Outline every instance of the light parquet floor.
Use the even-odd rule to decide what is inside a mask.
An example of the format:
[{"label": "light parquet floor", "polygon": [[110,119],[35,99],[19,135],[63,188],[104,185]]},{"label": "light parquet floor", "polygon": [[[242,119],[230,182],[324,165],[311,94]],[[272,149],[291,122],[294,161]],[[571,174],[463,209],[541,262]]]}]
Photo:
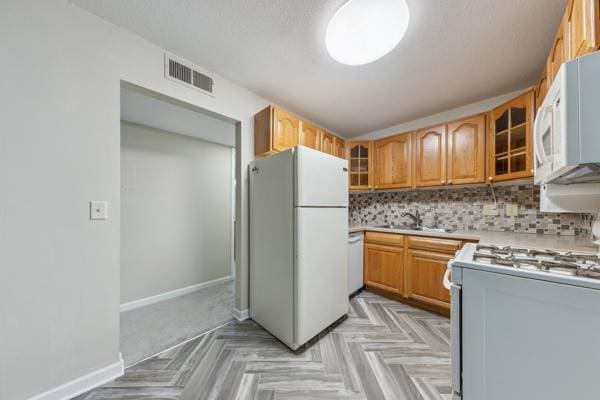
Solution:
[{"label": "light parquet floor", "polygon": [[142,399],[165,400],[244,399],[266,400],[271,399],[351,399],[450,400],[450,324],[448,319],[369,293],[364,292],[351,300],[349,316],[329,329],[298,352],[291,351],[252,321],[234,322],[129,368],[123,377],[75,398],[79,400],[135,400]]}]

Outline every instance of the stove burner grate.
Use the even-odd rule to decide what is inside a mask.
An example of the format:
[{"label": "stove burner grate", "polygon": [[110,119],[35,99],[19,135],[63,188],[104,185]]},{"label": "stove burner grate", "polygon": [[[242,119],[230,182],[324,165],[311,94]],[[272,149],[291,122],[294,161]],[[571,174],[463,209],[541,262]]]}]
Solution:
[{"label": "stove burner grate", "polygon": [[600,257],[590,254],[562,253],[552,250],[530,250],[521,248],[503,247],[488,245],[477,245],[472,257],[474,261],[481,261],[494,265],[517,268],[527,268],[550,273],[565,274],[596,279],[600,279]]}]

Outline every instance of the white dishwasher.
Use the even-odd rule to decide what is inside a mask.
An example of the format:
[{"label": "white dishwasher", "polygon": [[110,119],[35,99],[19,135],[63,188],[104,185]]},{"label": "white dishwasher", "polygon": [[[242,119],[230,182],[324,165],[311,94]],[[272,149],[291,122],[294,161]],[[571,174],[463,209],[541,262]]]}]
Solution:
[{"label": "white dishwasher", "polygon": [[349,243],[348,247],[349,251],[348,263],[349,295],[351,295],[360,290],[364,286],[363,273],[363,266],[364,236],[363,231],[349,234]]}]

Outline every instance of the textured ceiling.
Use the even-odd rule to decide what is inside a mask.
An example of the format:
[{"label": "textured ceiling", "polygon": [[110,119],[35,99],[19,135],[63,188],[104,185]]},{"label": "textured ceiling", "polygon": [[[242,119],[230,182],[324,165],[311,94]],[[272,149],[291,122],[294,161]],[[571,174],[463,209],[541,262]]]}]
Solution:
[{"label": "textured ceiling", "polygon": [[162,47],[261,95],[316,123],[346,137],[355,136],[521,88],[534,83],[544,63],[567,0],[408,0],[411,18],[407,34],[393,52],[372,64],[356,67],[340,65],[329,57],[324,47],[324,33],[329,19],[345,0],[178,0],[70,0],[75,4]]}]

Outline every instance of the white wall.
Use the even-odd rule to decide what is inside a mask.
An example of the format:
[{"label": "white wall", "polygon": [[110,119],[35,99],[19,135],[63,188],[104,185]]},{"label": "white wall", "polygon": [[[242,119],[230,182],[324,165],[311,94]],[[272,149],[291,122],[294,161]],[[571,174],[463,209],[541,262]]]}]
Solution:
[{"label": "white wall", "polygon": [[465,117],[478,114],[489,111],[511,99],[523,93],[526,89],[516,91],[495,97],[449,110],[440,113],[410,121],[372,132],[352,138],[352,140],[373,140],[396,134],[419,129],[440,124]]},{"label": "white wall", "polygon": [[[241,238],[237,243],[236,308],[247,308],[247,164],[253,157],[253,115],[267,105],[268,101],[215,75],[215,98],[163,78],[163,50],[62,0],[3,0],[0,4],[0,48],[4,51],[0,67],[0,290],[0,400],[22,400],[102,368],[119,362],[119,329],[120,111],[119,103],[121,79],[241,122],[237,128],[238,158],[237,231]],[[109,201],[111,217],[106,221],[89,221],[89,203],[91,199]]]},{"label": "white wall", "polygon": [[161,100],[126,88],[122,88],[120,97],[121,105],[121,119],[151,127],[193,137],[228,146],[235,147],[235,124],[207,115],[203,113]]},{"label": "white wall", "polygon": [[231,230],[232,148],[181,135],[123,121],[121,127],[121,304],[229,276],[231,263]]}]

